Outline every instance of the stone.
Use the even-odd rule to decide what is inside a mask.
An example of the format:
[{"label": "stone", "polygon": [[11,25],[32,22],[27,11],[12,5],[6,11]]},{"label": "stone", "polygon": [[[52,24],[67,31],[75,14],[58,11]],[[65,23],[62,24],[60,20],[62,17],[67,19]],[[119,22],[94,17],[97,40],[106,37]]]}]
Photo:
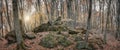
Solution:
[{"label": "stone", "polygon": [[51,34],[49,34],[47,35],[41,39],[40,43],[38,44],[40,45],[47,48],[53,48],[57,46],[57,42],[55,36]]},{"label": "stone", "polygon": [[5,39],[8,41],[6,45],[10,45],[17,42],[16,39],[15,31],[14,30],[9,32],[5,35]]},{"label": "stone", "polygon": [[35,33],[31,32],[27,32],[29,33],[25,33],[25,38],[30,39],[35,39],[36,37]]},{"label": "stone", "polygon": [[76,45],[76,49],[81,50],[81,49],[85,49],[87,44],[85,41],[78,41]]},{"label": "stone", "polygon": [[80,32],[74,29],[69,29],[69,34],[78,34]]}]

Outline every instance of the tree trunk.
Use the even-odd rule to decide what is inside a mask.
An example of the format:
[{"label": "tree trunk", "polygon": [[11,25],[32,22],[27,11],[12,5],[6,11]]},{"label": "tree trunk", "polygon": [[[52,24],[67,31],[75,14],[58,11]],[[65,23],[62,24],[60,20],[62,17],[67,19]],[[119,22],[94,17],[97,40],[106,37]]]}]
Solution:
[{"label": "tree trunk", "polygon": [[17,44],[17,50],[25,50],[23,41],[21,28],[19,27],[21,26],[20,23],[18,12],[18,0],[14,0],[12,1],[13,7],[13,11],[14,23],[14,27],[16,36]]},{"label": "tree trunk", "polygon": [[120,0],[116,0],[118,1],[117,4],[116,8],[117,6],[117,11],[116,24],[116,39],[120,40]]},{"label": "tree trunk", "polygon": [[106,45],[106,40],[107,36],[106,38],[108,32],[109,26],[108,27],[109,23],[110,11],[111,0],[109,0],[108,7],[107,16],[105,28],[104,37],[104,42]]},{"label": "tree trunk", "polygon": [[6,4],[7,14],[7,19],[10,29],[12,28],[10,22],[10,17],[8,11],[9,11],[8,8],[8,4],[7,0],[5,0]]},{"label": "tree trunk", "polygon": [[[1,37],[3,37],[3,10],[0,11],[1,19]],[[4,7],[3,6],[3,0],[1,0],[1,7]],[[4,8],[2,8],[2,9],[3,9]]]},{"label": "tree trunk", "polygon": [[87,29],[85,37],[85,40],[87,43],[88,39],[88,34],[89,36],[88,30],[90,30],[90,20],[91,22],[90,18],[91,20],[92,8],[92,0],[89,0],[89,9],[88,14],[87,25]]}]

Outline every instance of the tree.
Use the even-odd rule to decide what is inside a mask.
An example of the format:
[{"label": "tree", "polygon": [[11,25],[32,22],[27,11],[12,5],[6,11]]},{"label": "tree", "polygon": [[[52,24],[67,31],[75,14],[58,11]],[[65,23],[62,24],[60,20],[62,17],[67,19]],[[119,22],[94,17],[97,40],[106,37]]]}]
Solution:
[{"label": "tree", "polygon": [[8,4],[7,0],[5,0],[6,4],[7,16],[8,23],[11,30],[10,20],[10,17],[8,11],[9,11],[8,8]]},{"label": "tree", "polygon": [[[2,16],[3,18],[2,14],[2,10],[0,10],[0,32],[1,30],[0,35],[0,40],[2,37],[3,29],[2,24],[3,26],[3,21]],[[0,5],[1,8],[2,6],[2,0],[1,0]]]},{"label": "tree", "polygon": [[1,19],[0,18],[1,22],[1,27],[0,25],[1,32],[0,36],[3,37],[3,10],[4,12],[3,7],[3,2],[2,4],[3,0],[1,0],[1,5],[0,6],[2,7],[0,11],[0,15]]},{"label": "tree", "polygon": [[25,50],[23,41],[21,28],[20,25],[21,27],[20,22],[18,12],[18,0],[14,0],[12,1],[13,7],[13,11],[14,23],[14,28],[16,36],[17,44],[17,50]]},{"label": "tree", "polygon": [[106,26],[105,24],[106,31],[104,33],[104,42],[106,45],[106,38],[107,34],[106,34],[108,30],[109,26],[108,27],[109,23],[110,14],[110,10],[111,0],[109,0],[108,5],[107,17],[106,22]]},{"label": "tree", "polygon": [[120,37],[120,0],[117,0],[117,10],[116,23],[116,37],[119,41],[120,39],[119,40]]},{"label": "tree", "polygon": [[89,0],[89,8],[87,21],[87,29],[85,37],[85,40],[87,43],[88,39],[88,34],[89,36],[88,30],[90,30],[90,24],[92,11],[92,0]]}]

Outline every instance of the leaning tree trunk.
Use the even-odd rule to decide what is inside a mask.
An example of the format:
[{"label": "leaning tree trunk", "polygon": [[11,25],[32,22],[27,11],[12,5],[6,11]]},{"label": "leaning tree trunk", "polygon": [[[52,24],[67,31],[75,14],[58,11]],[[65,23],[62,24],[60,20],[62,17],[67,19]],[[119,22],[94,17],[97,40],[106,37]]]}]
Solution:
[{"label": "leaning tree trunk", "polygon": [[16,36],[17,44],[17,50],[25,50],[23,41],[22,34],[20,26],[21,26],[20,23],[18,12],[18,0],[14,0],[12,1],[13,7],[13,11],[14,23],[14,27]]}]

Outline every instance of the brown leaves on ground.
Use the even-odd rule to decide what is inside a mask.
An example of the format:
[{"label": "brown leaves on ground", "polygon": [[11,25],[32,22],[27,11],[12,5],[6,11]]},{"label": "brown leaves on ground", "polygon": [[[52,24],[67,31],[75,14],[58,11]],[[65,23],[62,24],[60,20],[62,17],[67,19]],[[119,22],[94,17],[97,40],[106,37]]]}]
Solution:
[{"label": "brown leaves on ground", "polygon": [[[76,34],[70,34],[67,32],[61,32],[61,35],[66,36],[66,38],[67,38],[74,43],[70,45],[71,46],[66,47],[59,45],[53,48],[47,48],[40,45],[39,44],[42,38],[43,38],[47,35],[51,33],[49,32],[42,32],[35,34],[35,36],[37,38],[33,39],[25,39],[24,42],[26,45],[30,47],[31,48],[27,48],[27,50],[79,50],[77,49],[76,49],[77,41],[81,41],[80,40],[85,38],[78,39],[82,36],[84,37],[84,35],[80,35],[80,33]],[[119,50],[120,48],[120,42],[115,39],[113,35],[109,34],[107,36],[107,44],[104,45],[103,42],[102,37],[103,39],[102,35],[103,36],[102,34],[96,34],[98,33],[94,34],[95,33],[91,34],[90,33],[88,43],[94,47],[94,50]],[[0,42],[1,46],[0,44],[0,50],[15,50],[16,48],[16,43],[11,44],[10,46],[6,47],[7,40],[3,38],[2,37],[2,41],[1,39]]]}]

